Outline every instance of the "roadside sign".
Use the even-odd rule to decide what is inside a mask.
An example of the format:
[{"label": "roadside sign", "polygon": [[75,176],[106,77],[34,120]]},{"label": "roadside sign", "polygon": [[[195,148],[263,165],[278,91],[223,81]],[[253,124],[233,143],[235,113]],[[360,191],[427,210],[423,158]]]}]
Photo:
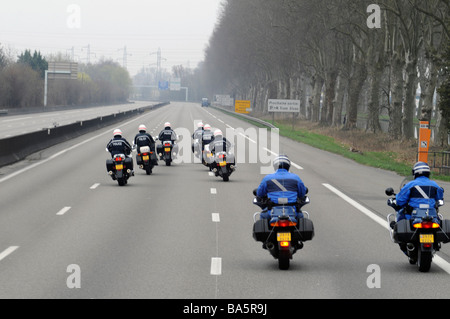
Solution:
[{"label": "roadside sign", "polygon": [[251,110],[251,101],[247,100],[236,100],[235,103],[235,112],[238,113],[245,114],[249,114]]},{"label": "roadside sign", "polygon": [[300,113],[300,100],[285,100],[269,99],[268,104],[268,111],[271,112],[283,112],[296,113]]},{"label": "roadside sign", "polygon": [[418,161],[428,163],[428,152],[430,143],[431,131],[429,126],[429,122],[425,121],[421,121],[420,124],[419,135],[418,156]]}]

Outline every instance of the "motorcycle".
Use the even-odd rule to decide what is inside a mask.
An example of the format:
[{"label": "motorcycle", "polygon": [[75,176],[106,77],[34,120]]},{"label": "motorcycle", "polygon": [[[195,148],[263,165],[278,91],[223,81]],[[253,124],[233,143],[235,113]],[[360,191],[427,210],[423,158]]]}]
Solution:
[{"label": "motorcycle", "polygon": [[127,157],[125,154],[115,154],[112,159],[107,159],[106,164],[108,173],[113,179],[118,181],[119,186],[123,186],[127,184],[128,180],[132,175],[132,169],[131,171],[132,163],[132,158]]},{"label": "motorcycle", "polygon": [[208,167],[210,171],[213,169],[212,165],[214,161],[214,155],[210,150],[210,145],[208,144],[206,144],[202,152],[202,162],[204,166]]},{"label": "motorcycle", "polygon": [[[407,256],[410,264],[417,264],[418,268],[420,272],[428,272],[431,267],[432,259],[435,253],[440,250],[441,244],[450,242],[450,220],[444,219],[442,215],[438,212],[438,208],[444,204],[441,199],[435,207],[421,208],[413,208],[410,213],[406,212],[405,215],[406,219],[395,222],[395,213],[392,213],[387,216],[387,221],[390,226],[390,235],[391,239],[394,243],[399,244],[401,248]],[[387,201],[387,205],[397,211],[400,209],[397,205],[393,188],[387,188],[385,192],[387,196],[394,196]]]},{"label": "motorcycle", "polygon": [[[257,212],[253,215],[253,237],[255,241],[263,243],[263,248],[268,250],[273,257],[278,260],[279,269],[284,270],[288,270],[290,266],[290,261],[295,253],[304,246],[304,242],[312,240],[314,236],[314,227],[313,223],[309,218],[309,213],[300,209],[310,203],[309,197],[305,196],[302,200],[299,200],[296,204],[279,206],[272,203],[268,200],[262,200],[255,196],[253,203],[263,209],[267,206],[267,211]],[[267,215],[262,218],[261,214]],[[253,194],[256,196],[256,189]],[[260,219],[256,219],[259,214]],[[296,212],[298,210],[298,217]]]},{"label": "motorcycle", "polygon": [[153,151],[152,152],[149,146],[141,146],[139,150],[140,150],[140,153],[137,153],[136,157],[136,161],[140,168],[146,171],[147,176],[148,175],[152,174],[152,169],[154,168],[156,160],[156,157]]},{"label": "motorcycle", "polygon": [[200,157],[202,153],[202,147],[200,141],[201,140],[197,138],[193,140],[192,147],[192,151],[194,154],[194,156],[200,159]]},{"label": "motorcycle", "polygon": [[172,141],[162,141],[162,145],[159,146],[159,148],[158,152],[161,160],[165,161],[166,165],[166,166],[170,166],[173,159],[172,152],[174,146]]},{"label": "motorcycle", "polygon": [[222,177],[223,181],[229,181],[229,177],[235,170],[235,160],[234,155],[229,153],[223,152],[217,152],[213,157],[214,159],[212,163],[210,164],[211,170],[216,174],[214,175]]}]

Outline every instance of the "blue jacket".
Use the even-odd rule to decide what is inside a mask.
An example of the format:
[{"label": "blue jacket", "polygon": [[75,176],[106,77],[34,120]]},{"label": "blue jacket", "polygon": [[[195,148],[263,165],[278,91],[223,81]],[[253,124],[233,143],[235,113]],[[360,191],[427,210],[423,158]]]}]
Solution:
[{"label": "blue jacket", "polygon": [[287,204],[296,203],[298,198],[303,198],[306,194],[306,188],[302,180],[295,174],[289,172],[285,169],[279,169],[273,174],[267,175],[262,181],[257,190],[257,196],[261,198],[267,196],[273,203],[278,204]]},{"label": "blue jacket", "polygon": [[436,202],[439,200],[443,200],[443,196],[444,190],[435,182],[424,176],[421,176],[410,182],[404,186],[401,190],[396,196],[396,201],[398,206],[403,208],[408,205],[414,208],[435,208]]}]

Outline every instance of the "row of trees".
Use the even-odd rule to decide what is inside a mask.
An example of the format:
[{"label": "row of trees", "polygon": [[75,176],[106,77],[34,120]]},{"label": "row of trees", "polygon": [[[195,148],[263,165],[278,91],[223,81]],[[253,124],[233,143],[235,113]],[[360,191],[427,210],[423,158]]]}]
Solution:
[{"label": "row of trees", "polygon": [[[78,80],[67,80],[57,79],[48,81],[48,106],[65,105],[106,104],[127,101],[131,88],[131,79],[127,70],[116,63],[108,60],[104,60],[94,64],[79,65]],[[39,52],[27,50],[14,59],[11,53],[0,47],[0,108],[12,108],[35,107],[43,106],[44,98],[44,80],[45,72],[48,68],[48,62]],[[60,62],[70,62],[68,58],[61,55],[57,55],[48,57],[48,61]]]},{"label": "row of trees", "polygon": [[[441,112],[433,112],[433,96],[443,79],[444,54],[449,38],[448,20],[450,8],[450,0],[378,0],[375,6],[372,0],[227,0],[224,4],[221,17],[211,38],[201,70],[201,79],[208,93],[232,94],[235,98],[251,100],[253,109],[258,112],[265,113],[268,99],[301,99],[301,113],[307,119],[327,125],[341,125],[345,114],[345,128],[352,129],[356,127],[358,118],[366,119],[366,128],[375,133],[380,131],[380,115],[385,114],[389,119],[389,131],[394,139],[414,138],[414,119],[436,120],[443,136],[442,143],[447,142],[447,120],[442,121]],[[421,90],[419,107],[416,111],[416,91],[419,86]]]}]

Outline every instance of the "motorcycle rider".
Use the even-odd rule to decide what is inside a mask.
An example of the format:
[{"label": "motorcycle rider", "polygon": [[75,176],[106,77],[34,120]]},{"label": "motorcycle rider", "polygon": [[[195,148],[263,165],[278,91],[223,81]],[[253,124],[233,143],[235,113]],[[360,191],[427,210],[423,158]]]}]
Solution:
[{"label": "motorcycle rider", "polygon": [[[137,154],[141,153],[139,149],[143,146],[149,146],[151,151],[155,152],[155,142],[152,136],[146,132],[147,130],[146,125],[142,124],[138,126],[139,133],[135,136],[133,144],[137,146]],[[156,163],[155,163],[157,166],[157,161]]]},{"label": "motorcycle rider", "polygon": [[[164,125],[165,128],[159,133],[158,139],[163,143],[165,142],[163,141],[171,141],[173,146],[173,153],[176,154],[177,152],[177,145],[175,145],[175,142],[178,138],[176,132],[171,129],[171,125],[170,122],[166,122]],[[157,146],[157,151],[160,156],[162,155],[162,151],[163,145],[161,144]]]},{"label": "motorcycle rider", "polygon": [[204,146],[210,144],[214,139],[214,137],[211,126],[209,124],[205,124],[202,136],[202,145],[204,149]]},{"label": "motorcycle rider", "polygon": [[[417,162],[413,167],[412,172],[414,179],[405,185],[396,196],[396,200],[397,222],[408,217],[405,215],[410,215],[414,208],[435,208],[438,201],[443,199],[444,190],[435,182],[430,179],[431,170],[428,164],[424,162]],[[393,227],[394,223],[390,225]]]},{"label": "motorcycle rider", "polygon": [[[192,145],[192,150],[193,154],[195,151],[194,146],[195,148],[195,140],[198,140],[199,145],[200,144],[202,140],[204,129],[204,124],[201,122],[200,121],[197,125],[198,128],[195,130],[192,136],[194,142]],[[203,143],[201,147],[203,150]]]},{"label": "motorcycle rider", "polygon": [[[263,219],[270,219],[270,205],[285,205],[294,206],[296,210],[297,218],[304,218],[297,204],[304,199],[307,193],[307,189],[299,176],[288,171],[290,170],[291,163],[287,155],[278,155],[273,162],[275,173],[265,176],[256,191],[256,195],[260,206],[263,210],[259,216]],[[267,203],[267,198],[271,202]]]},{"label": "motorcycle rider", "polygon": [[[130,156],[131,154],[132,148],[129,142],[123,137],[122,138],[123,132],[119,129],[115,129],[113,132],[113,139],[111,139],[108,143],[106,147],[107,149],[110,153],[113,159],[114,155],[120,154],[124,154],[128,157],[132,157]],[[128,168],[132,171],[132,175],[134,175],[133,165],[133,161],[131,159],[131,167]]]},{"label": "motorcycle rider", "polygon": [[210,150],[213,154],[217,152],[228,152],[231,146],[231,144],[223,135],[222,130],[218,129],[214,131],[214,138],[212,142],[210,144]]}]

